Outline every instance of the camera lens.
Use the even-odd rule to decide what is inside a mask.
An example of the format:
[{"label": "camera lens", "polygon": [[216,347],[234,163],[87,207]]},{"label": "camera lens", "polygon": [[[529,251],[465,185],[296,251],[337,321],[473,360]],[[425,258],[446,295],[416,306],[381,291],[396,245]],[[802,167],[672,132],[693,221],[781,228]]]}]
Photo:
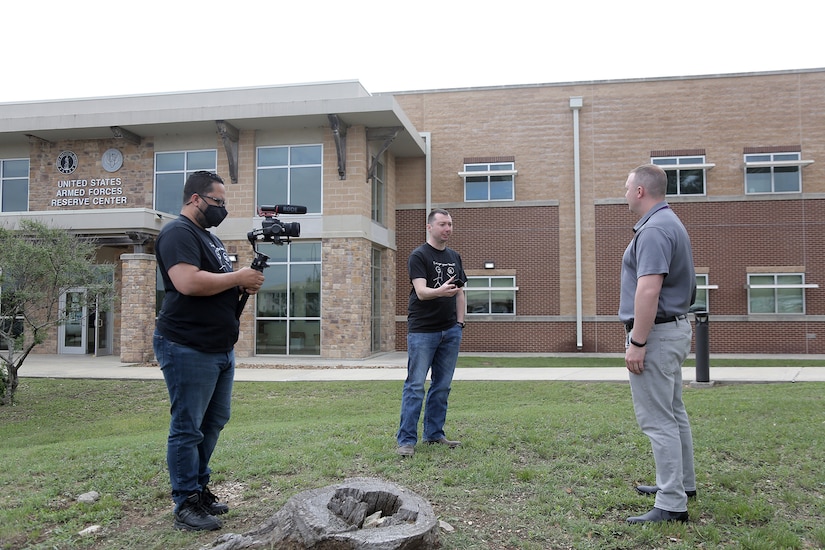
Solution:
[{"label": "camera lens", "polygon": [[287,222],[282,224],[282,230],[284,235],[290,237],[300,237],[300,223],[296,222]]}]

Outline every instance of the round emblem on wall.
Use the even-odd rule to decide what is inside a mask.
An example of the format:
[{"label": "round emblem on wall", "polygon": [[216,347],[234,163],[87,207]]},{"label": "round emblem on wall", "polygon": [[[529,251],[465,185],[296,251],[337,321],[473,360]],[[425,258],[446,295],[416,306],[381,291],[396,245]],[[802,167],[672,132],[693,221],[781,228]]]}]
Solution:
[{"label": "round emblem on wall", "polygon": [[122,152],[115,148],[111,148],[104,152],[101,160],[101,164],[104,170],[108,172],[116,172],[122,167],[123,161],[123,157]]},{"label": "round emblem on wall", "polygon": [[77,167],[78,161],[77,155],[71,151],[64,151],[59,154],[56,164],[58,171],[64,174],[70,174],[74,172]]}]

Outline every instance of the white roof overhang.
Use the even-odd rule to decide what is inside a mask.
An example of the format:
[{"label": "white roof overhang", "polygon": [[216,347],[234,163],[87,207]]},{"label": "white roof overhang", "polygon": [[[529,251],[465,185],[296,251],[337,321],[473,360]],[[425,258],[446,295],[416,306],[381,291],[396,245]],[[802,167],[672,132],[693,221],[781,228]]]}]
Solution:
[{"label": "white roof overhang", "polygon": [[190,134],[216,131],[216,121],[225,121],[239,130],[284,130],[330,126],[329,115],[336,115],[344,125],[371,128],[401,128],[388,149],[398,157],[424,156],[424,141],[392,95],[370,95],[357,80],[286,86],[243,88],[110,97],[15,103],[0,103],[0,145],[28,143],[32,138],[50,141],[89,139],[109,139],[116,137],[113,128],[124,129],[128,133],[143,137],[171,134]]}]

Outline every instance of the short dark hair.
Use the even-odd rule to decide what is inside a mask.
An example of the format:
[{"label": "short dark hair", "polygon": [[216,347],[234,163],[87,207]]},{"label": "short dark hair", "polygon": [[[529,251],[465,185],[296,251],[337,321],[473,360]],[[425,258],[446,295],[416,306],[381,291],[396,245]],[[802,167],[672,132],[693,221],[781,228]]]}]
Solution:
[{"label": "short dark hair", "polygon": [[435,218],[436,214],[441,214],[446,216],[450,216],[450,213],[446,210],[438,208],[436,208],[431,211],[428,216],[427,221],[428,224],[432,224]]},{"label": "short dark hair", "polygon": [[654,197],[665,197],[667,190],[667,174],[661,167],[651,164],[645,164],[633,169],[630,173],[635,175],[635,183],[643,187]]},{"label": "short dark hair", "polygon": [[186,180],[183,191],[183,202],[188,203],[194,193],[201,196],[212,191],[214,182],[224,183],[223,179],[215,173],[201,170],[193,173]]}]

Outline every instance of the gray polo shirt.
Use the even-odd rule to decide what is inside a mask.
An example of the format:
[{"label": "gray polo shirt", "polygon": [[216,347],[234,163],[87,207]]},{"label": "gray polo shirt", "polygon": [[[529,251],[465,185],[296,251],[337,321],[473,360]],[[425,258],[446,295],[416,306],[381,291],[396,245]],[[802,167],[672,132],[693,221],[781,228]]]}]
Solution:
[{"label": "gray polo shirt", "polygon": [[663,318],[686,314],[694,301],[696,291],[695,276],[690,239],[685,227],[665,201],[659,203],[640,219],[634,227],[634,236],[624,253],[622,261],[619,317],[622,322],[627,322],[634,318],[634,304],[638,278],[646,275],[665,274],[658,302],[657,318]]}]

